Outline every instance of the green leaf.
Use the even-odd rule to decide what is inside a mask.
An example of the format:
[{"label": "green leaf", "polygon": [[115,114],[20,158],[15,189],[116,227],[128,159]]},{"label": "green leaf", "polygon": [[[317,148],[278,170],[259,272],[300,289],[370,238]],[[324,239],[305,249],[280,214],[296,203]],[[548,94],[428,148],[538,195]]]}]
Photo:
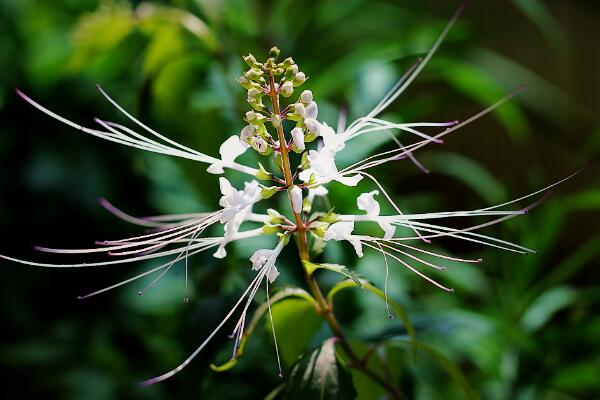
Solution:
[{"label": "green leaf", "polygon": [[552,288],[541,294],[531,305],[522,317],[521,322],[523,329],[529,332],[535,331],[542,327],[545,323],[549,321],[555,313],[573,303],[577,298],[575,289],[563,286]]},{"label": "green leaf", "polygon": [[[292,365],[298,358],[309,346],[313,337],[322,325],[323,320],[317,313],[313,304],[303,299],[286,299],[271,306],[273,320],[275,327],[275,331],[278,338],[279,351],[282,359],[286,365]],[[271,332],[270,319],[266,319],[266,326],[269,332]]]},{"label": "green leaf", "polygon": [[354,399],[356,396],[356,392],[349,374],[337,359],[335,352],[335,339],[328,339],[318,348],[306,355],[304,355],[294,367],[291,372],[289,380],[286,386],[283,398],[287,400],[324,399],[330,400],[341,399]]},{"label": "green leaf", "polygon": [[332,271],[343,275],[350,279],[359,287],[363,290],[363,285],[357,274],[353,271],[342,265],[337,264],[323,263],[313,263],[309,261],[304,260],[303,264],[309,275],[313,274],[315,270],[320,269],[324,269]]},{"label": "green leaf", "polygon": [[[414,328],[406,312],[402,307],[391,299],[387,298],[388,303],[390,307],[401,320],[413,344],[413,358],[416,358],[417,341]],[[327,299],[330,304],[333,304],[333,299],[338,292],[344,289],[358,286],[354,281],[346,280],[335,285],[327,294]],[[361,280],[362,286],[364,288],[376,295],[382,299],[386,299],[385,293],[367,281]]]},{"label": "green leaf", "polygon": [[[238,349],[234,357],[221,365],[212,364],[210,365],[211,369],[217,372],[222,372],[230,369],[236,365],[238,359],[243,355],[247,342],[254,331],[260,319],[268,310],[268,303],[264,301],[255,312],[243,335]],[[302,289],[298,288],[288,287],[279,291],[271,297],[270,301],[272,308],[272,312],[276,308],[275,304],[284,299],[291,297],[297,297],[314,308],[317,303],[311,295]]]},{"label": "green leaf", "polygon": [[[441,353],[423,342],[417,341],[416,344],[418,348],[428,354],[440,367],[444,369],[453,381],[464,393],[466,399],[479,399],[479,396],[470,384],[468,380],[457,365],[451,360]],[[409,343],[404,339],[401,338],[389,343],[388,346],[398,345],[402,346]]]}]

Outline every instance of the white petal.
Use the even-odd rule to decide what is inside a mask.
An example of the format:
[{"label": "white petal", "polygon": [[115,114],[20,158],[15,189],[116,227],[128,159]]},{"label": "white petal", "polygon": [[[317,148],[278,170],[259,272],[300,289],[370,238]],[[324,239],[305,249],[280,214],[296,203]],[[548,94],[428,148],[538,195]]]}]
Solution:
[{"label": "white petal", "polygon": [[357,199],[357,207],[361,210],[366,212],[370,216],[379,216],[380,212],[380,206],[378,202],[374,198],[374,196],[379,194],[379,190],[375,190],[370,192],[361,194]]},{"label": "white petal", "polygon": [[221,163],[214,163],[209,166],[206,171],[212,174],[223,174],[224,172],[224,170]]},{"label": "white petal", "polygon": [[272,265],[267,272],[266,275],[269,281],[269,283],[273,283],[279,275],[280,274],[276,266],[274,265]]},{"label": "white petal", "polygon": [[246,142],[240,140],[238,136],[235,135],[231,136],[220,145],[219,151],[222,160],[226,163],[232,162],[239,156],[245,152],[249,146]]},{"label": "white petal", "polygon": [[339,176],[335,178],[335,180],[347,186],[349,186],[353,187],[357,185],[363,177],[359,174],[357,174],[353,176]]},{"label": "white petal", "polygon": [[232,195],[235,190],[228,179],[224,177],[220,177],[219,180],[220,191],[223,196],[228,196]]},{"label": "white petal", "polygon": [[354,221],[343,221],[341,222],[337,222],[331,225],[330,226],[324,236],[324,241],[335,240],[347,240],[351,235],[354,228]]}]

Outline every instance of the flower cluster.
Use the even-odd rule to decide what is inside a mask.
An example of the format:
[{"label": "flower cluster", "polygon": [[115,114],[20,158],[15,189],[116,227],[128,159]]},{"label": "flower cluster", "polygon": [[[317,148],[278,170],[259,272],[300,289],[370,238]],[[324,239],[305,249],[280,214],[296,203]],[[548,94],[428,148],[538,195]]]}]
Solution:
[{"label": "flower cluster", "polygon": [[[136,237],[100,242],[97,247],[86,249],[53,249],[38,247],[41,251],[68,254],[104,253],[114,258],[103,262],[66,264],[42,263],[2,256],[7,259],[24,264],[47,267],[77,267],[119,264],[168,257],[168,261],[148,271],[81,297],[89,297],[115,288],[152,274],[158,274],[139,294],[151,288],[178,262],[185,262],[187,299],[188,258],[213,248],[215,257],[224,258],[229,243],[262,235],[271,235],[278,241],[273,249],[258,249],[249,260],[256,275],[233,308],[203,343],[178,368],[145,382],[150,384],[170,377],[185,367],[244,304],[233,333],[235,358],[245,331],[246,316],[253,299],[264,282],[267,289],[280,275],[275,263],[282,250],[294,235],[302,262],[310,262],[311,249],[321,249],[331,241],[348,241],[359,258],[369,249],[382,254],[387,269],[388,257],[440,288],[448,291],[452,290],[427,275],[420,267],[444,270],[441,266],[422,257],[477,263],[479,259],[465,259],[434,252],[423,245],[444,236],[520,253],[532,252],[529,248],[478,233],[479,229],[528,212],[528,208],[505,210],[508,206],[542,192],[559,183],[504,204],[468,211],[405,214],[369,170],[378,165],[402,159],[409,159],[426,172],[413,153],[426,145],[442,143],[444,137],[495,109],[517,93],[519,88],[486,109],[463,121],[394,123],[381,118],[382,112],[401,95],[432,57],[455,20],[455,16],[423,59],[418,60],[370,112],[345,126],[343,122],[335,129],[319,118],[318,107],[311,90],[297,91],[308,79],[291,57],[278,62],[280,50],[272,47],[265,62],[260,62],[251,54],[243,58],[249,68],[237,81],[247,92],[247,101],[252,108],[245,113],[245,124],[239,135],[232,135],[223,142],[216,158],[178,143],[146,126],[121,107],[100,87],[100,92],[120,111],[143,131],[139,132],[118,123],[95,119],[101,128],[84,127],[52,112],[18,90],[20,96],[42,112],[82,132],[113,142],[147,151],[188,159],[207,164],[209,173],[222,174],[229,168],[246,174],[250,177],[242,189],[235,188],[226,177],[219,177],[220,209],[203,213],[138,218],[129,215],[103,200],[101,205],[121,219],[151,229],[148,233]],[[335,156],[346,149],[346,143],[360,135],[387,134],[394,143],[394,147],[339,169]],[[316,199],[326,197],[329,185],[356,186],[360,183],[371,187],[356,198],[357,213],[334,213],[331,209],[317,207]],[[291,215],[270,208],[266,214],[253,213],[255,204],[284,191],[289,197]],[[457,229],[444,225],[442,220],[472,217],[492,217],[488,222]],[[264,159],[256,167],[237,163],[236,159],[250,149]],[[357,224],[374,224],[381,229],[381,236],[371,236],[354,233]],[[413,142],[404,146],[397,137],[399,133],[412,136]],[[222,235],[202,236],[217,225],[222,225]],[[380,200],[385,200],[394,213],[383,216]],[[425,130],[440,129],[439,133],[429,134]],[[248,224],[254,224],[253,229],[242,229]]]}]

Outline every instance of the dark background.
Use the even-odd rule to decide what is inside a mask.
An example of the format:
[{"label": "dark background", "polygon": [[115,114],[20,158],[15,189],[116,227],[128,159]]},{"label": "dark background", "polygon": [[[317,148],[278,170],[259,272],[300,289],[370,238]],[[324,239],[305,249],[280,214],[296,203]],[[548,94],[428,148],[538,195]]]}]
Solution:
[{"label": "dark background", "polygon": [[[313,90],[324,119],[334,124],[340,106],[356,117],[369,110],[416,57],[426,52],[459,4],[454,1],[302,1],[214,0],[149,2],[0,0],[0,254],[44,261],[66,262],[61,258],[33,252],[31,244],[67,247],[89,246],[94,240],[123,237],[140,232],[106,213],[96,202],[102,196],[135,215],[213,210],[218,206],[217,178],[195,162],[147,154],[84,135],[38,112],[13,93],[17,86],[54,111],[91,127],[93,116],[125,121],[94,89],[98,82],[122,105],[168,137],[214,155],[221,141],[241,128],[245,94],[234,81],[244,67],[239,56],[251,52],[261,59],[273,44],[294,58],[310,78],[305,86]],[[528,89],[498,111],[451,135],[443,146],[424,148],[417,157],[433,171],[425,176],[407,161],[390,164],[376,171],[403,208],[415,212],[481,208],[515,198],[552,183],[595,160],[600,152],[600,55],[596,43],[600,33],[600,7],[595,1],[472,1],[438,53],[416,81],[386,113],[406,121],[466,119],[524,81]],[[219,336],[188,368],[166,383],[141,390],[134,383],[176,366],[220,320],[250,279],[248,257],[253,249],[241,244],[222,262],[207,255],[194,258],[192,300],[183,304],[182,272],[178,269],[147,296],[138,297],[139,283],[81,302],[75,297],[145,270],[144,265],[74,269],[42,269],[0,261],[1,390],[11,398],[261,398],[278,384],[271,343],[265,329],[257,332],[243,361],[231,371],[219,374],[208,369],[209,362],[225,359],[230,347],[225,335]],[[408,310],[420,337],[454,362],[483,399],[590,398],[600,396],[600,331],[598,269],[600,246],[600,168],[597,162],[558,188],[532,214],[486,230],[489,234],[535,248],[540,253],[526,257],[454,242],[442,243],[457,255],[483,257],[483,265],[458,265],[435,277],[455,288],[453,295],[442,292],[395,266],[391,273],[390,294]],[[388,322],[383,305],[354,292],[338,308],[350,336],[368,340],[396,333],[398,321]],[[440,366],[424,358],[413,366],[407,358],[402,387],[413,398],[461,398],[461,392]],[[327,255],[355,269],[381,287],[383,283],[382,260],[371,253],[356,262],[348,246],[338,246]],[[294,252],[289,250],[279,263],[282,284],[300,281]],[[330,198],[340,210],[354,211],[355,189],[335,187]],[[387,146],[381,143],[367,143],[339,163],[364,158],[360,152]],[[182,24],[192,14],[202,29],[193,33]],[[326,287],[335,277],[322,275]],[[327,335],[325,327],[314,341]]]}]

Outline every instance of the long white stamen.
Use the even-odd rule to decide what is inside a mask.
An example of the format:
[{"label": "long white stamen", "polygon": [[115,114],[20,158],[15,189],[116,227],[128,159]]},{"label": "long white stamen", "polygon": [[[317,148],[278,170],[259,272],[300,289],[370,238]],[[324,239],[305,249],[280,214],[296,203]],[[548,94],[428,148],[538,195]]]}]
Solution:
[{"label": "long white stamen", "polygon": [[[137,280],[143,277],[151,274],[160,270],[168,267],[173,261],[170,261],[161,265],[139,274],[132,277],[109,286],[102,289],[97,290],[91,293],[76,297],[79,299],[84,299],[106,292],[124,285]],[[209,249],[218,245],[218,243],[213,243],[207,245],[203,248],[198,249],[188,254],[188,258],[189,257]]]},{"label": "long white stamen", "polygon": [[[444,286],[426,275],[417,270],[409,264],[404,261],[398,257],[384,250],[383,253],[388,255],[413,272],[441,289],[449,292],[453,292],[453,289],[448,287]],[[373,245],[368,242],[362,242],[367,246],[377,251],[381,251],[379,248]]]},{"label": "long white stamen", "polygon": [[267,301],[269,316],[271,323],[272,331],[274,342],[279,373],[279,377],[281,378],[283,377],[281,363],[278,348],[278,344],[276,335],[275,330],[274,322],[272,314],[271,307],[269,292],[269,281],[270,280],[266,279],[266,291]]},{"label": "long white stamen", "polygon": [[253,286],[254,286],[257,280],[262,279],[263,275],[257,273],[257,275],[233,307],[226,316],[211,333],[196,349],[195,351],[178,366],[168,372],[156,377],[152,378],[141,383],[144,386],[146,386],[162,381],[171,377],[187,366],[208,343],[230,318],[237,309]]},{"label": "long white stamen", "polygon": [[383,249],[378,241],[374,241],[374,243],[376,243],[380,250],[384,258],[385,268],[384,290],[384,297],[387,313],[389,319],[390,319],[394,318],[390,311],[389,307],[388,296],[388,283],[389,269],[389,265],[387,260],[387,256],[383,250]]}]

